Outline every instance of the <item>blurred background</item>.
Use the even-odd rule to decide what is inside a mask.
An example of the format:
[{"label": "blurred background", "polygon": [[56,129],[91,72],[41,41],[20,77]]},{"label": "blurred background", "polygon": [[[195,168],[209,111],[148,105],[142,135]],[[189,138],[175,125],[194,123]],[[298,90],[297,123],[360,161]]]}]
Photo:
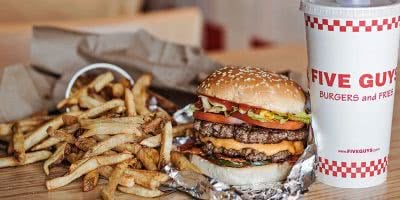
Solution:
[{"label": "blurred background", "polygon": [[36,0],[0,0],[0,48],[2,52],[0,56],[0,64],[5,65],[23,61],[27,63],[29,56],[29,44],[31,36],[31,29],[33,25],[54,26],[76,30],[97,33],[128,32],[144,29],[164,40],[201,47],[210,52],[243,49],[266,48],[279,44],[293,43],[303,45],[305,41],[304,25],[302,12],[298,10],[299,0],[270,0],[266,1],[256,0],[151,0]]}]

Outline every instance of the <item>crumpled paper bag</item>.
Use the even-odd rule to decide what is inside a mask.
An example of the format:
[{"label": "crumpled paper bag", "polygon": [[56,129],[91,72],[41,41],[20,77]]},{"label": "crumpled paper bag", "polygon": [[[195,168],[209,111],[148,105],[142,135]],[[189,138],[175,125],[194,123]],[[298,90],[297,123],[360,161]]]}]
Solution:
[{"label": "crumpled paper bag", "polygon": [[220,67],[221,65],[209,59],[200,48],[166,42],[158,39],[143,30],[132,33],[106,34],[102,35],[74,31],[51,27],[34,27],[32,36],[30,66],[17,65],[0,68],[0,122],[8,121],[23,117],[35,112],[53,108],[57,102],[64,98],[64,93],[71,77],[79,69],[92,63],[106,62],[118,65],[127,71],[134,79],[144,73],[152,73],[154,77],[153,86],[161,88],[171,88],[187,92],[194,92],[197,86],[196,79],[199,73],[209,73]]}]

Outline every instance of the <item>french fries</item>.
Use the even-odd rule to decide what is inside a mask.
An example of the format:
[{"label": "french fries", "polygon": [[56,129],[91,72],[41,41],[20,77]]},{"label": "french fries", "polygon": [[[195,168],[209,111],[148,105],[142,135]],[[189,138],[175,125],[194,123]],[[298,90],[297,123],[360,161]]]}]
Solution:
[{"label": "french fries", "polygon": [[86,151],[85,152],[92,148],[92,147],[96,145],[97,142],[96,139],[92,138],[81,138],[79,139],[75,142],[75,146],[82,150],[82,151]]},{"label": "french fries", "polygon": [[49,175],[49,166],[59,161],[63,160],[65,151],[67,147],[67,143],[65,142],[58,146],[56,151],[50,156],[50,158],[45,161],[43,167],[44,171],[46,175]]},{"label": "french fries", "polygon": [[121,98],[124,94],[125,90],[124,92],[124,89],[128,89],[129,88],[124,88],[124,85],[120,83],[114,83],[116,84],[112,84],[111,89],[112,87],[112,96],[115,98]]},{"label": "french fries", "polygon": [[121,144],[132,142],[134,142],[137,138],[138,137],[132,134],[120,134],[112,137],[95,145],[88,150],[84,155],[83,157],[85,158],[94,156],[99,155]]},{"label": "french fries", "polygon": [[24,145],[24,135],[22,131],[21,131],[19,127],[19,123],[16,123],[12,128],[14,133],[13,136],[11,145],[12,144],[13,146],[12,151],[13,149],[16,158],[19,162],[24,163],[26,157]]},{"label": "french fries", "polygon": [[54,137],[50,137],[48,138],[42,142],[35,146],[31,149],[32,151],[43,150],[51,147],[59,143],[60,142],[62,142],[62,139],[60,138]]},{"label": "french fries", "polygon": [[90,137],[96,135],[112,135],[124,133],[127,134],[134,134],[139,136],[142,135],[140,130],[139,129],[138,130],[139,126],[138,124],[120,123],[101,123],[97,124],[94,124],[81,128],[88,129],[85,133],[80,136],[80,138]]},{"label": "french fries", "polygon": [[111,72],[107,72],[107,73],[102,74],[96,77],[93,82],[89,84],[89,88],[93,88],[96,92],[98,92],[102,89],[108,84],[112,82],[114,78],[113,74]]},{"label": "french fries", "polygon": [[99,173],[97,169],[92,171],[91,171],[84,176],[83,181],[83,185],[82,190],[85,192],[91,191],[92,190],[97,186],[99,178]]},{"label": "french fries", "polygon": [[137,195],[139,196],[151,198],[158,197],[164,194],[163,192],[157,189],[148,189],[138,185],[133,185],[135,186],[129,187],[120,186],[119,185],[118,190],[125,193]]},{"label": "french fries", "polygon": [[164,183],[169,180],[169,176],[163,173],[156,171],[141,170],[135,169],[127,169],[126,168],[125,173],[134,177],[135,181],[135,183],[142,186],[150,189],[154,189],[158,188],[161,184],[162,183]]},{"label": "french fries", "polygon": [[118,164],[112,172],[109,178],[108,184],[102,189],[100,195],[101,193],[102,198],[106,200],[110,200],[114,199],[114,193],[117,187],[120,180],[128,166],[128,161],[124,161],[124,162]]},{"label": "french fries", "polygon": [[143,117],[141,116],[138,116],[134,117],[130,117],[112,118],[107,118],[89,119],[80,119],[79,122],[82,128],[83,127],[89,127],[95,124],[112,123],[118,123],[137,124],[143,124],[144,122]]},{"label": "french fries", "polygon": [[[114,80],[113,73],[107,72],[96,77],[89,75],[79,78],[69,97],[59,102],[57,106],[61,112],[69,111],[60,115],[50,116],[46,113],[15,121],[0,124],[0,140],[8,144],[0,147],[1,150],[8,146],[8,156],[0,158],[0,168],[24,165],[37,162],[44,161],[42,166],[45,174],[49,175],[51,167],[57,164],[64,165],[69,169],[67,174],[46,181],[46,186],[49,191],[65,186],[82,176],[82,191],[92,191],[99,183],[99,176],[103,177],[109,181],[100,191],[102,199],[113,199],[116,188],[125,193],[134,194],[145,197],[157,197],[163,194],[159,189],[160,185],[168,180],[169,176],[159,171],[164,165],[171,163],[181,170],[196,170],[182,153],[171,152],[173,137],[185,135],[188,129],[192,129],[192,124],[172,127],[171,117],[164,109],[170,111],[177,108],[174,104],[160,95],[148,91],[152,78],[149,74],[144,75],[136,80],[136,84],[132,85],[128,80]],[[149,96],[156,97],[161,107],[150,111],[147,106]]]},{"label": "french fries", "polygon": [[10,135],[12,134],[12,130],[11,129],[13,125],[13,123],[3,123],[5,124],[0,124],[0,136],[5,136]]},{"label": "french fries", "polygon": [[196,172],[201,174],[201,171],[194,165],[181,153],[176,151],[172,151],[171,154],[171,163],[180,170],[185,171],[183,170],[188,170]]},{"label": "french fries", "polygon": [[0,158],[0,168],[16,166],[24,165],[47,159],[47,158],[51,156],[52,153],[49,151],[42,150],[44,151],[39,151],[28,153],[26,153],[25,162],[20,162],[15,158],[13,156],[5,157]]},{"label": "french fries", "polygon": [[[26,138],[24,142],[24,146],[25,150],[27,150],[37,144],[48,136],[47,131],[47,130],[50,126],[54,128],[55,129],[57,129],[63,125],[64,123],[62,116],[60,116],[53,119],[37,129],[30,135]],[[80,112],[72,112],[67,114],[70,115],[75,116],[80,114]]]},{"label": "french fries", "polygon": [[72,135],[60,129],[61,130],[56,130],[52,127],[49,127],[47,130],[47,132],[49,136],[57,138],[61,140],[62,141],[66,141],[67,143],[74,144],[76,142],[76,138]]},{"label": "french fries", "polygon": [[163,130],[161,136],[161,142],[160,155],[160,159],[158,164],[158,168],[160,169],[166,165],[170,163],[170,153],[172,149],[173,136],[172,133],[172,125],[170,121],[164,125]]},{"label": "french fries", "polygon": [[46,186],[48,190],[52,190],[66,185],[68,184],[77,178],[81,177],[82,175],[87,173],[98,168],[98,167],[106,165],[111,165],[119,163],[129,159],[132,158],[132,154],[116,154],[118,155],[102,156],[97,156],[90,159],[81,165],[76,169],[70,173],[65,176],[56,178],[46,181]]},{"label": "french fries", "polygon": [[[127,187],[133,187],[131,186],[135,185],[134,177],[130,175],[128,175],[124,173],[122,177],[121,177],[119,181],[119,185],[121,185]],[[113,170],[113,167],[109,166],[102,166],[97,169],[100,175],[108,179],[110,177]]]},{"label": "french fries", "polygon": [[148,91],[149,95],[155,97],[157,101],[157,105],[158,104],[167,111],[171,113],[176,111],[178,106],[173,102],[166,98],[152,91]]},{"label": "french fries", "polygon": [[89,108],[89,109],[99,106],[104,103],[104,101],[99,100],[89,96],[86,96],[82,95],[81,97],[80,95],[79,102],[79,106],[83,108]]},{"label": "french fries", "polygon": [[127,116],[132,117],[130,116],[135,116],[137,115],[136,110],[136,106],[134,101],[134,97],[133,94],[130,89],[126,88],[125,91],[125,102],[127,109],[126,108],[127,114]]},{"label": "french fries", "polygon": [[94,107],[86,111],[78,117],[81,119],[90,118],[91,118],[95,117],[103,113],[119,106],[124,106],[124,101],[119,99],[116,99],[109,101],[102,104],[96,107]]},{"label": "french fries", "polygon": [[[161,134],[159,134],[154,136],[146,138],[140,142],[140,144],[149,147],[154,148],[160,146],[161,142]],[[173,137],[185,136],[186,130],[194,128],[193,127],[193,123],[188,123],[190,124],[179,125],[172,128],[172,131]]]},{"label": "french fries", "polygon": [[142,163],[146,169],[154,171],[158,169],[157,165],[159,160],[158,151],[154,149],[146,148],[142,148],[138,151],[137,156]]},{"label": "french fries", "polygon": [[137,111],[140,115],[145,115],[150,114],[150,112],[147,107],[146,104],[147,98],[148,100],[148,95],[147,90],[150,85],[152,80],[152,76],[150,74],[146,74],[144,75],[143,75],[137,79],[135,84],[133,87],[132,92],[133,90],[134,99]]}]

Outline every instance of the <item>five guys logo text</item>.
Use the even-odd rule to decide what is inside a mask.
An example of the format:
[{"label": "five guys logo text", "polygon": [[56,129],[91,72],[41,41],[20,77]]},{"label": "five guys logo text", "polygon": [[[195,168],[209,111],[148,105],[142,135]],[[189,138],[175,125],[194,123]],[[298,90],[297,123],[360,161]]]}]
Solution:
[{"label": "five guys logo text", "polygon": [[[311,82],[321,85],[330,87],[341,88],[352,88],[352,84],[356,83],[362,88],[379,88],[394,83],[396,79],[396,69],[374,73],[366,73],[362,74],[358,77],[355,77],[348,73],[334,73],[330,72],[322,71],[312,68],[311,71]],[[375,92],[369,95],[360,96],[359,94],[355,93],[335,93],[324,91],[320,91],[320,98],[328,100],[341,101],[374,101],[390,97],[394,95],[394,89],[388,89],[390,90]],[[352,81],[354,79],[357,81]]]},{"label": "five guys logo text", "polygon": [[[328,72],[320,71],[316,69],[311,69],[312,75],[312,82],[316,82],[321,85],[325,85],[331,87],[336,83],[339,88],[351,88],[350,80],[352,79],[351,74],[330,73]],[[361,88],[381,87],[386,84],[390,84],[395,81],[396,73],[396,68],[388,71],[375,73],[375,74],[366,73],[361,75],[358,82]]]}]

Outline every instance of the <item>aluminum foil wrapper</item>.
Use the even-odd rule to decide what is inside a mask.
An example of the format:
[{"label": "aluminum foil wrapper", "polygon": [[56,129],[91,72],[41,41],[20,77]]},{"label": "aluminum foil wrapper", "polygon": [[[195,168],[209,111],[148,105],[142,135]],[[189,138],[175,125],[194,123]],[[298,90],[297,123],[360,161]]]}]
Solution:
[{"label": "aluminum foil wrapper", "polygon": [[[315,180],[316,158],[316,147],[312,130],[310,127],[309,137],[307,142],[308,144],[304,152],[299,158],[291,170],[285,182],[282,182],[236,186],[231,186],[219,181],[191,171],[179,171],[170,166],[166,166],[164,170],[172,179],[172,181],[168,183],[168,187],[173,188],[186,193],[197,199],[220,199],[229,200],[252,199],[271,199],[275,200],[288,199],[298,199],[307,191],[309,187]],[[173,116],[178,123],[187,123],[193,121],[192,112],[189,105],[184,108],[176,112]],[[175,144],[178,145],[184,144],[188,139],[184,137],[174,139]]]}]

